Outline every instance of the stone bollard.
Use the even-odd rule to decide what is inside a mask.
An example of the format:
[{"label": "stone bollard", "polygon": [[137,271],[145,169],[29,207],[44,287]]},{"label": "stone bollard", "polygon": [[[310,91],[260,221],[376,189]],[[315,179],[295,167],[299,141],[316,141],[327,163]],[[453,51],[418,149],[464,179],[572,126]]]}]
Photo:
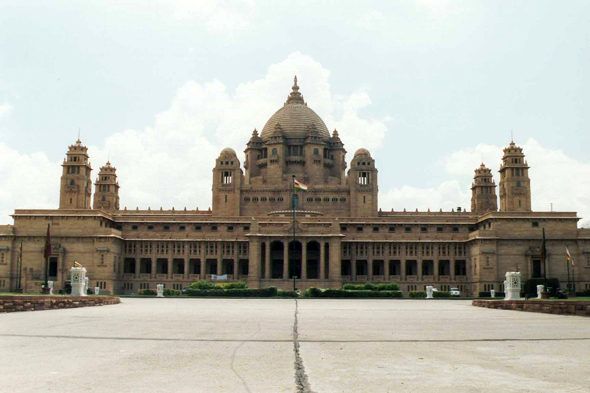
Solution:
[{"label": "stone bollard", "polygon": [[54,283],[53,281],[48,281],[49,293],[51,295],[53,295]]},{"label": "stone bollard", "polygon": [[95,293],[93,294],[98,295],[99,295],[100,291],[100,289],[97,285],[95,288]]},{"label": "stone bollard", "polygon": [[72,267],[70,271],[71,273],[71,285],[72,289],[71,294],[73,296],[87,296],[87,295],[84,289],[85,286],[86,270],[84,267]]},{"label": "stone bollard", "polygon": [[537,285],[537,299],[542,299],[542,294],[544,291],[544,285]]},{"label": "stone bollard", "polygon": [[164,285],[162,284],[157,284],[156,289],[157,287],[157,297],[163,298],[164,296]]},{"label": "stone bollard", "polygon": [[426,298],[428,299],[432,299],[433,297],[433,286],[426,286]]},{"label": "stone bollard", "polygon": [[89,286],[89,278],[87,277],[85,277],[84,282],[84,287],[83,292],[86,296],[88,294]]},{"label": "stone bollard", "polygon": [[505,300],[520,300],[521,282],[521,272],[507,272],[505,276],[506,276],[505,287]]},{"label": "stone bollard", "polygon": [[495,290],[493,289],[490,290],[491,298],[495,298]]}]

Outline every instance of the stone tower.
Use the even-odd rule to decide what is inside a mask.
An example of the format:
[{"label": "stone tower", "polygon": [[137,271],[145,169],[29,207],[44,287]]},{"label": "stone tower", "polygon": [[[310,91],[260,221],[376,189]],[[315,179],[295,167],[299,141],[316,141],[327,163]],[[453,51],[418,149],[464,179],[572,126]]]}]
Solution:
[{"label": "stone tower", "polygon": [[119,186],[117,179],[116,168],[112,166],[110,162],[107,162],[106,165],[101,167],[95,183],[95,189],[93,205],[93,209],[101,209],[107,211],[114,211],[119,210]]},{"label": "stone tower", "polygon": [[230,148],[224,148],[220,154],[213,170],[213,180],[212,193],[213,197],[212,206],[213,213],[218,216],[236,216],[240,215],[240,198],[243,173],[240,167],[240,163],[234,150]]},{"label": "stone tower", "polygon": [[89,161],[88,148],[82,145],[81,141],[78,139],[75,144],[70,146],[62,165],[63,169],[60,188],[60,200],[59,209],[91,209],[91,204],[92,188],[91,173],[92,169]]},{"label": "stone tower", "polygon": [[523,152],[521,147],[516,146],[513,140],[508,147],[504,149],[503,162],[500,168],[500,181],[499,185],[500,191],[500,211],[531,211],[531,195],[528,163],[525,161]]},{"label": "stone tower", "polygon": [[488,168],[482,163],[478,169],[475,169],[475,174],[471,189],[472,190],[471,207],[471,212],[484,213],[498,210],[496,190],[496,186],[490,169]]},{"label": "stone tower", "polygon": [[368,150],[360,148],[355,152],[348,175],[348,180],[350,188],[350,213],[351,217],[378,217],[378,185],[377,170],[375,166],[375,162],[372,158]]}]

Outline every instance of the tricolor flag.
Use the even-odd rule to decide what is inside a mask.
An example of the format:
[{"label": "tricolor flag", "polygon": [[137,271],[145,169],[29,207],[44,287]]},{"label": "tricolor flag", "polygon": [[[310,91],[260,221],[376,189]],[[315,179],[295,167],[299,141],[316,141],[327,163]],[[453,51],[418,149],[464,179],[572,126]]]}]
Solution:
[{"label": "tricolor flag", "polygon": [[299,190],[306,191],[307,191],[307,186],[302,183],[301,183],[295,179],[294,182],[294,188]]},{"label": "tricolor flag", "polygon": [[573,258],[572,258],[570,253],[569,252],[567,245],[566,247],[566,252],[567,260],[571,262],[572,267],[576,266],[575,265]]},{"label": "tricolor flag", "polygon": [[45,238],[44,258],[47,259],[51,256],[52,252],[51,239],[50,228],[50,224],[48,224],[46,237]]},{"label": "tricolor flag", "polygon": [[82,265],[76,261],[74,261],[74,267],[77,268],[82,268]]}]

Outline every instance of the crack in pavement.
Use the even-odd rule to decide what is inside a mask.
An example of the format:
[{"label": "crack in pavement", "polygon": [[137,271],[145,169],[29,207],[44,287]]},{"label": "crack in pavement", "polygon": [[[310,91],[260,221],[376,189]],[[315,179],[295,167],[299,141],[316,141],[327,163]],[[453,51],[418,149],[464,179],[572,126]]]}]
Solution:
[{"label": "crack in pavement", "polygon": [[[245,380],[238,372],[235,368],[234,366],[235,358],[237,352],[239,348],[247,342],[250,342],[247,340],[245,340],[240,342],[240,344],[236,347],[232,353],[231,358],[230,368],[234,373],[240,380],[246,391],[246,392],[251,393],[251,391],[248,386],[246,381]],[[251,338],[258,334],[261,330],[260,322],[258,322],[258,330],[253,334],[252,334]]]},{"label": "crack in pavement", "polygon": [[[589,341],[590,337],[575,337],[573,338],[508,338],[486,339],[459,339],[455,340],[451,339],[393,339],[373,340],[369,339],[347,340],[331,340],[297,339],[297,343],[456,343],[467,342],[517,342],[521,341],[525,342],[538,341]],[[257,343],[283,343],[294,342],[294,339],[201,339],[179,338],[157,338],[135,337],[113,337],[54,335],[9,334],[4,334],[0,333],[0,337],[42,338],[69,339],[105,340],[126,341],[152,341],[175,342],[231,342],[244,343],[248,342]]]},{"label": "crack in pavement", "polygon": [[302,359],[300,353],[300,346],[298,336],[298,303],[297,299],[294,299],[295,303],[294,323],[293,328],[293,339],[295,358],[294,367],[295,365],[295,376],[296,388],[298,393],[313,393],[310,386],[308,378],[306,374]]}]

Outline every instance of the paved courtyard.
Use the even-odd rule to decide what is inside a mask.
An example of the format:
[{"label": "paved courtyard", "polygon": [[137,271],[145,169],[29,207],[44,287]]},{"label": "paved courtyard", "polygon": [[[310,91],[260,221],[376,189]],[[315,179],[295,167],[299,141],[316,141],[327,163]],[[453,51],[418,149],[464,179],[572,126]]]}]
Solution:
[{"label": "paved courtyard", "polygon": [[297,391],[328,392],[588,392],[590,363],[590,318],[472,308],[470,301],[281,299],[183,299],[123,299],[120,305],[75,309],[18,313],[0,315],[0,392],[30,392],[43,390],[58,392],[293,392]]}]

